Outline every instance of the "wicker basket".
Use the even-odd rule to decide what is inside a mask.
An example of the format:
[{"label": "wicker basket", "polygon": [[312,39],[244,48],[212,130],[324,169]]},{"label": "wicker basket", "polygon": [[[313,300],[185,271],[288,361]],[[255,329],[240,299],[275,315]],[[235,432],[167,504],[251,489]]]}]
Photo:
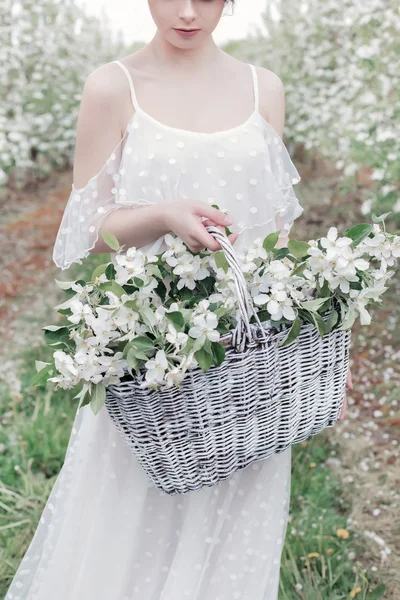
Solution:
[{"label": "wicker basket", "polygon": [[[180,387],[165,388],[157,391],[139,387],[145,373],[137,375],[130,370],[121,383],[107,387],[105,404],[111,419],[155,486],[168,495],[182,494],[216,484],[253,463],[285,450],[291,445],[305,440],[334,425],[338,419],[343,404],[348,367],[351,331],[332,331],[321,337],[316,327],[309,323],[303,324],[297,338],[289,345],[277,347],[277,342],[286,336],[288,326],[277,329],[271,327],[269,322],[260,323],[248,294],[245,281],[232,246],[225,236],[217,228],[209,226],[208,230],[218,239],[234,272],[240,308],[240,318],[234,331],[224,335],[220,341],[226,345],[226,355],[223,363],[204,372],[198,367],[187,372]],[[249,323],[249,312],[253,312],[257,323]],[[322,318],[328,319],[329,311]]]}]

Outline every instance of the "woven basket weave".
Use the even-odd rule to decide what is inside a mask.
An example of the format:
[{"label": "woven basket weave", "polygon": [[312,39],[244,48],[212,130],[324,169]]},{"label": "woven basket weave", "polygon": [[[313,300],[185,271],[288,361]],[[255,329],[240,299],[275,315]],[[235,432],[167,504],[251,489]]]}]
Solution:
[{"label": "woven basket weave", "polygon": [[[330,332],[321,337],[316,327],[308,322],[302,325],[298,337],[289,345],[278,347],[276,343],[287,335],[287,328],[272,329],[269,322],[260,323],[248,294],[245,281],[232,246],[227,238],[216,227],[208,226],[209,230],[220,243],[234,272],[241,316],[235,330],[221,337],[220,342],[227,346],[224,363],[205,372],[198,367],[187,372],[179,388],[175,387],[153,390],[139,387],[145,373],[136,374],[129,369],[127,379],[107,388],[105,404],[111,419],[155,486],[168,495],[182,494],[214,485],[253,463],[285,450],[291,445],[306,440],[337,422],[343,404],[349,360],[351,330]],[[256,323],[249,323],[249,312],[253,312]],[[322,318],[328,319],[329,311]]]}]

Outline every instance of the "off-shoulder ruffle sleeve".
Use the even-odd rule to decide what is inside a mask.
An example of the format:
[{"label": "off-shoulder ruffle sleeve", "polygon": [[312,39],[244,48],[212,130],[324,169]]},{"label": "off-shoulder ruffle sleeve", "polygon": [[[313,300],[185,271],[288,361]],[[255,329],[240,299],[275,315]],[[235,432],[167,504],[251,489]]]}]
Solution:
[{"label": "off-shoulder ruffle sleeve", "polygon": [[121,161],[123,150],[127,140],[130,127],[128,126],[127,130],[116,147],[112,152],[101,170],[89,180],[83,188],[77,189],[72,183],[72,189],[65,208],[56,238],[53,251],[53,262],[64,271],[74,262],[82,265],[82,259],[88,256],[98,240],[101,226],[106,216],[111,212],[122,207],[126,209],[141,206],[140,199],[130,197],[127,203],[127,192],[118,185],[123,172]]},{"label": "off-shoulder ruffle sleeve", "polygon": [[280,231],[280,238],[288,235],[295,220],[298,217],[303,213],[304,209],[301,205],[293,187],[300,182],[301,178],[290,156],[288,151],[281,138],[274,132],[269,129],[267,142],[269,150],[266,168],[267,175],[273,182],[270,187],[274,188],[273,198],[268,197],[268,200],[273,199],[275,210],[275,221],[276,229]]}]

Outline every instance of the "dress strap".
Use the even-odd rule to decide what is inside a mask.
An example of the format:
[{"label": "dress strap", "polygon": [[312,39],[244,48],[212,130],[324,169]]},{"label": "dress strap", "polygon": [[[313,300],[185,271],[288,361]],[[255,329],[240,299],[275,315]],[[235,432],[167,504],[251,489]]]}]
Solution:
[{"label": "dress strap", "polygon": [[255,110],[258,110],[259,97],[258,84],[258,78],[256,69],[254,65],[253,64],[249,64],[251,68],[253,79],[254,96],[255,102]]},{"label": "dress strap", "polygon": [[124,71],[128,80],[130,88],[131,93],[131,97],[133,105],[136,111],[140,110],[135,91],[131,75],[126,67],[121,61],[115,60],[116,61],[111,61],[119,65]]}]

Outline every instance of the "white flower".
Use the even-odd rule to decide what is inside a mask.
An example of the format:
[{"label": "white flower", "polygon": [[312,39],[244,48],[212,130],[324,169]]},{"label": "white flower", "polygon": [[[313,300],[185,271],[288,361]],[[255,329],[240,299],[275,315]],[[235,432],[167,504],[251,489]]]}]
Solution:
[{"label": "white flower", "polygon": [[396,258],[400,257],[400,236],[395,236],[392,241],[391,246],[391,248],[392,256]]},{"label": "white flower", "polygon": [[188,337],[187,333],[182,332],[178,332],[173,325],[174,324],[168,323],[168,332],[165,336],[168,342],[170,342],[176,349],[178,351],[186,344]]},{"label": "white flower", "polygon": [[180,238],[172,236],[172,235],[168,233],[164,235],[164,240],[166,244],[169,248],[169,250],[165,251],[162,256],[164,261],[167,257],[173,256],[175,254],[181,254],[187,252],[187,249],[184,243]]},{"label": "white flower", "polygon": [[179,366],[177,366],[172,369],[166,373],[165,377],[166,387],[172,387],[173,385],[177,386],[178,385],[182,382],[185,373],[181,370]]},{"label": "white flower", "polygon": [[343,274],[339,274],[341,273],[331,275],[328,280],[331,289],[334,290],[339,286],[343,293],[348,294],[350,290],[349,282],[358,282],[359,278],[356,276],[346,272]]},{"label": "white flower", "polygon": [[271,316],[271,320],[280,320],[283,314],[285,319],[292,320],[296,319],[296,314],[293,308],[292,299],[288,297],[282,282],[278,282],[271,288],[269,296],[262,294],[254,298],[255,304],[260,305],[267,304],[266,308]]},{"label": "white flower", "polygon": [[358,258],[355,254],[349,258],[339,257],[336,263],[336,269],[337,273],[345,277],[352,276],[356,278],[349,279],[352,281],[356,281],[359,279],[356,276],[356,269],[364,271],[370,266],[369,262],[361,258]]},{"label": "white flower", "polygon": [[73,281],[70,288],[78,294],[84,297],[87,297],[89,292],[93,291],[93,285],[90,284],[83,286],[81,284],[74,282]]},{"label": "white flower", "polygon": [[179,257],[171,256],[166,258],[166,263],[173,267],[173,273],[180,276],[185,275],[193,271],[192,261],[194,257],[190,253],[186,252],[178,256]]},{"label": "white flower", "polygon": [[126,253],[122,253],[118,254],[114,257],[117,263],[116,270],[115,281],[121,285],[124,285],[127,281],[133,277],[139,277],[145,273],[145,269],[146,257],[144,253],[134,247],[130,247]]},{"label": "white flower", "polygon": [[49,378],[48,381],[60,384],[58,385],[64,389],[72,389],[79,381],[79,372],[77,367],[74,362],[74,360],[71,356],[60,350],[56,350],[53,354],[54,361],[56,370],[58,371],[59,375]]},{"label": "white flower", "polygon": [[55,362],[55,366],[58,371],[62,373],[67,374],[77,375],[78,371],[71,356],[66,354],[64,351],[58,350],[53,353],[53,357]]},{"label": "white flower", "polygon": [[[208,299],[206,298],[200,301],[194,310],[194,315],[201,315],[206,316],[209,312],[210,301],[211,302],[219,301],[217,300],[212,301],[211,299],[211,296],[210,295]],[[216,293],[215,296],[219,296]]]},{"label": "white flower", "polygon": [[113,322],[115,326],[119,328],[123,332],[127,332],[131,330],[135,330],[136,324],[138,323],[140,316],[138,312],[131,308],[127,308],[126,306],[121,306],[113,317]]},{"label": "white flower", "polygon": [[249,252],[255,257],[264,260],[268,257],[268,253],[263,246],[263,241],[264,241],[262,237],[258,237],[252,242],[249,248]]},{"label": "white flower", "polygon": [[163,382],[165,373],[168,367],[168,362],[164,350],[158,350],[155,356],[155,358],[148,361],[145,364],[146,369],[147,369],[145,378],[147,383],[151,386],[157,386]]},{"label": "white flower", "polygon": [[88,304],[84,304],[75,296],[69,303],[69,307],[73,314],[67,317],[68,320],[74,324],[78,324],[81,321],[86,321],[87,317],[92,315],[92,307]]},{"label": "white flower", "polygon": [[250,253],[252,252],[247,252],[246,254],[242,254],[238,255],[240,260],[240,266],[243,273],[252,273],[257,269],[257,265],[254,261],[255,257],[256,258],[255,254]]},{"label": "white flower", "polygon": [[321,237],[320,242],[321,246],[326,249],[326,254],[328,261],[338,256],[351,256],[352,250],[350,246],[354,240],[348,237],[343,237],[337,238],[338,232],[336,227],[331,227],[328,232],[327,237]]},{"label": "white flower", "polygon": [[205,315],[207,316],[199,315],[194,317],[193,321],[194,325],[189,330],[189,336],[196,338],[200,338],[205,340],[207,338],[211,341],[218,341],[220,337],[220,333],[215,329],[218,325],[218,321],[217,316],[212,312],[210,312]]},{"label": "white flower", "polygon": [[268,266],[268,272],[273,276],[276,281],[280,281],[285,280],[290,277],[291,271],[288,265],[287,265],[281,260],[272,260]]},{"label": "white flower", "polygon": [[120,307],[121,306],[121,302],[119,298],[116,294],[111,291],[107,291],[106,290],[105,295],[109,300],[109,304],[105,306],[111,309],[111,308],[115,309]]},{"label": "white flower", "polygon": [[[183,273],[177,285],[178,289],[182,289],[182,287],[186,287],[192,290],[196,287],[196,281],[204,279],[209,275],[209,271],[203,265],[201,258],[196,254],[191,261],[191,269]],[[176,269],[174,269],[175,274]]]}]

